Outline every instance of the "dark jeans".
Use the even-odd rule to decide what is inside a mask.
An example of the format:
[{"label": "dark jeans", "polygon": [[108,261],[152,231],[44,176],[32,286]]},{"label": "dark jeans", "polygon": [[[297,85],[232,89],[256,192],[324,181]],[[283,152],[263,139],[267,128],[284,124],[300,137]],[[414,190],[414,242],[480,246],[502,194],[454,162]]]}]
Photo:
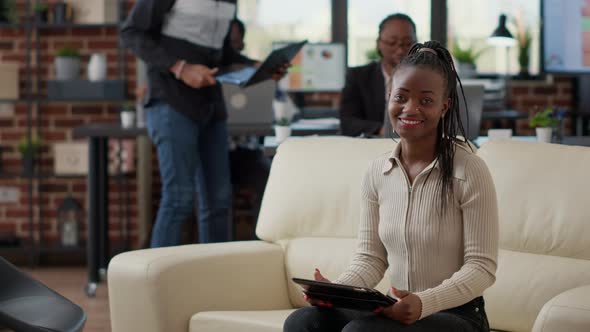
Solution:
[{"label": "dark jeans", "polygon": [[169,105],[159,102],[146,109],[148,133],[157,150],[162,186],[162,198],[152,233],[151,247],[171,246],[180,244],[182,225],[194,211],[195,193],[198,197],[199,210],[198,215],[199,243],[230,241],[232,233],[230,215],[232,192],[230,178],[227,125],[224,121],[213,122],[206,124],[198,124],[182,114],[173,110]]},{"label": "dark jeans", "polygon": [[[232,183],[239,188],[244,188],[252,191],[254,195],[253,204],[252,208],[254,213],[254,219],[256,222],[260,208],[261,202],[269,175],[270,167],[270,159],[266,157],[261,149],[251,149],[239,147],[230,152],[231,175]],[[253,231],[250,238],[255,240],[255,235]]]},{"label": "dark jeans", "polygon": [[478,297],[467,304],[431,315],[410,325],[405,325],[399,322],[377,314],[352,310],[325,308],[312,306],[299,309],[290,315],[285,322],[283,332],[310,332],[314,331],[331,332],[359,332],[363,331],[380,332],[396,332],[400,331],[411,332],[489,332],[489,326],[484,307],[483,297]]}]

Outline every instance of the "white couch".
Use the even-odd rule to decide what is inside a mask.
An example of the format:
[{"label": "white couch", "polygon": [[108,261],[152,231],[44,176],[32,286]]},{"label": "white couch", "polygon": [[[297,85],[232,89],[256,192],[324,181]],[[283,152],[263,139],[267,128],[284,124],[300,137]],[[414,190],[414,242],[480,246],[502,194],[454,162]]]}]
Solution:
[{"label": "white couch", "polygon": [[[335,137],[291,139],[281,145],[273,162],[257,226],[258,241],[183,246],[127,252],[116,256],[109,265],[108,280],[112,328],[114,332],[193,331],[281,331],[283,321],[294,308],[305,304],[297,287],[289,281],[291,277],[311,277],[316,266],[329,278],[334,278],[345,268],[354,249],[359,213],[359,187],[361,177],[370,160],[391,150],[394,144],[389,140],[371,140]],[[493,329],[511,331],[590,331],[590,175],[590,149],[529,142],[496,141],[487,143],[477,152],[487,163],[496,184],[500,213],[500,252],[496,283],[485,292],[486,308]],[[387,287],[383,281],[378,288],[384,292]]]}]

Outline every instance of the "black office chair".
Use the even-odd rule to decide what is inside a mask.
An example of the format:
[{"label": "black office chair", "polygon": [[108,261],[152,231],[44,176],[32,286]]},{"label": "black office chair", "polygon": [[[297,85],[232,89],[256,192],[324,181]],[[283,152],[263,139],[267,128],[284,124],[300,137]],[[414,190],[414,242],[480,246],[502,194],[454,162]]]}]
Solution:
[{"label": "black office chair", "polygon": [[21,271],[0,256],[0,331],[3,328],[20,332],[77,332],[82,330],[86,320],[86,315],[81,308],[67,299]]}]

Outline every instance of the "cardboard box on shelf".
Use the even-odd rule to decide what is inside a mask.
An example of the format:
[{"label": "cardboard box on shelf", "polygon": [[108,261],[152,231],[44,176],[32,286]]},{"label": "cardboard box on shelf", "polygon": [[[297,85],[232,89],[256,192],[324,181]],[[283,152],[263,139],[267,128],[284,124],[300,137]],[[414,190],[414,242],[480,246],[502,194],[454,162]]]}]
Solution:
[{"label": "cardboard box on shelf", "polygon": [[[87,142],[61,142],[54,144],[54,169],[55,175],[62,176],[66,176],[87,175],[89,167],[89,148]],[[116,175],[120,173],[127,174],[135,170],[134,161],[135,163],[135,144],[134,140],[128,139],[122,140],[120,145],[118,139],[110,139],[108,145],[109,150],[108,157],[108,173],[112,175]]]},{"label": "cardboard box on shelf", "polygon": [[86,175],[88,172],[88,144],[85,142],[63,142],[54,144],[54,171],[56,175]]},{"label": "cardboard box on shelf", "polygon": [[118,0],[66,0],[73,8],[74,23],[91,24],[95,24],[114,23],[118,22]]},{"label": "cardboard box on shelf", "polygon": [[19,99],[19,64],[14,62],[0,62],[0,73],[2,73],[2,79],[0,79],[0,99]]}]

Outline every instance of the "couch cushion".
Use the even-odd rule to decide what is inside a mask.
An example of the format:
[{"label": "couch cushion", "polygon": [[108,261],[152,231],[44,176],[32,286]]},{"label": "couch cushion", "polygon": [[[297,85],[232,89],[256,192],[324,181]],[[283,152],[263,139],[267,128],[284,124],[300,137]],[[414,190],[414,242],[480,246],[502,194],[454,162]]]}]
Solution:
[{"label": "couch cushion", "polygon": [[590,325],[590,297],[590,284],[589,286],[581,287],[567,291],[557,296],[545,304],[534,325],[533,332],[554,331],[583,332],[588,332]]},{"label": "couch cushion", "polygon": [[194,315],[191,319],[189,327],[189,332],[217,332],[221,331],[244,332],[281,332],[283,328],[283,323],[290,313],[294,311],[294,310],[246,311],[221,311],[201,312]]},{"label": "couch cushion", "polygon": [[288,140],[280,145],[274,158],[263,199],[257,226],[257,234],[261,239],[273,242],[283,239],[302,237],[342,237],[355,238],[358,227],[360,210],[360,187],[362,176],[372,160],[383,154],[390,153],[396,144],[391,139],[366,139],[342,137],[309,137],[298,139]]},{"label": "couch cushion", "polygon": [[478,154],[488,165],[496,187],[498,198],[500,226],[500,248],[517,251],[575,258],[590,259],[590,247],[587,242],[590,237],[590,205],[588,201],[590,194],[590,148],[507,140],[489,141],[481,147]]},{"label": "couch cushion", "polygon": [[486,309],[492,328],[502,330],[518,332],[531,331],[536,318],[542,308],[549,300],[566,291],[577,287],[590,284],[590,261],[586,260],[526,253],[504,250],[500,250],[496,283],[483,293],[486,304]]}]

